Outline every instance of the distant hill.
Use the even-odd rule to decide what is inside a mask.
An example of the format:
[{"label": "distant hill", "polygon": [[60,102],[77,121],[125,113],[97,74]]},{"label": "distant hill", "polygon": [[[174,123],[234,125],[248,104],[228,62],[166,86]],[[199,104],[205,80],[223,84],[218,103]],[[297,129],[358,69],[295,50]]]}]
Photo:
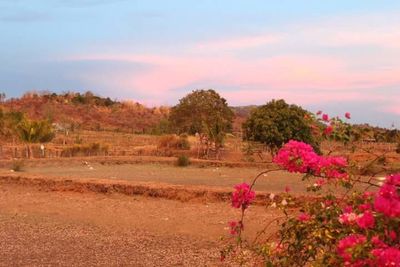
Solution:
[{"label": "distant hill", "polygon": [[44,92],[30,92],[25,94],[20,98],[16,98],[10,99],[0,104],[5,109],[11,111],[18,111],[26,113],[29,118],[36,119],[48,119],[55,123],[88,130],[108,130],[140,133],[149,131],[163,119],[167,117],[169,112],[169,107],[161,107],[149,108],[142,105],[140,103],[127,101],[121,102],[97,96],[90,92],[87,92],[83,94],[70,92],[64,94],[60,94]]},{"label": "distant hill", "polygon": [[[48,92],[29,92],[18,98],[13,98],[0,102],[0,107],[10,111],[17,111],[25,113],[30,119],[48,119],[55,123],[62,126],[73,127],[88,130],[106,130],[136,133],[149,133],[168,117],[170,108],[165,106],[150,108],[136,102],[111,100],[109,97],[100,97],[90,92],[82,93],[70,92],[59,94]],[[234,112],[235,116],[233,128],[233,132],[240,132],[242,123],[247,119],[252,109],[258,106],[248,106],[230,107]]]},{"label": "distant hill", "polygon": [[255,105],[250,105],[248,106],[243,106],[231,107],[235,115],[234,121],[233,124],[233,132],[236,133],[240,133],[242,130],[242,125],[250,115],[251,111],[258,107]]}]

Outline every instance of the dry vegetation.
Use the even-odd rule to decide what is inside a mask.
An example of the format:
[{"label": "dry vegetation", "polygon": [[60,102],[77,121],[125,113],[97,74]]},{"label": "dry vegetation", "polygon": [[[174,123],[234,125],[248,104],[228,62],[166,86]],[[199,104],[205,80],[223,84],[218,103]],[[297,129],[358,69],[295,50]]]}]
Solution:
[{"label": "dry vegetation", "polygon": [[[60,95],[48,93],[29,93],[18,99],[12,99],[0,104],[2,110],[24,112],[31,119],[49,119],[55,129],[55,137],[48,143],[29,143],[34,159],[26,159],[26,144],[11,134],[0,141],[0,204],[0,226],[3,230],[0,236],[0,257],[12,265],[125,265],[147,266],[154,265],[218,266],[218,237],[227,233],[227,221],[237,215],[227,207],[233,185],[244,181],[248,182],[263,169],[271,168],[272,154],[262,143],[242,141],[242,124],[247,118],[252,107],[235,108],[232,132],[226,135],[218,157],[212,150],[205,159],[200,152],[204,148],[198,135],[172,134],[168,131],[167,119],[170,109],[165,107],[147,108],[137,103],[120,102],[98,97],[90,93],[83,94],[71,93]],[[396,152],[398,144],[391,142],[380,142],[393,132],[364,126],[359,126],[367,140],[360,139],[353,148],[333,141],[324,141],[320,147],[325,154],[349,156],[361,166],[368,164],[378,155],[382,155],[367,170],[366,174],[381,175],[400,171],[400,153]],[[272,191],[278,195],[289,184],[296,197],[296,203],[309,201],[305,186],[296,175],[279,172],[262,178],[255,188],[257,192],[256,206],[250,210],[250,235],[276,216],[273,211],[263,212]]]},{"label": "dry vegetation", "polygon": [[57,123],[62,127],[67,128],[76,128],[88,130],[106,130],[121,131],[135,133],[149,132],[163,118],[168,115],[169,109],[165,107],[148,108],[136,102],[131,102],[127,101],[123,102],[114,101],[108,98],[102,98],[95,96],[89,92],[84,94],[74,93],[66,93],[62,95],[58,95],[47,92],[33,93],[26,93],[22,98],[8,100],[2,105],[7,109],[13,111],[20,111],[26,113],[31,119],[49,119]]}]

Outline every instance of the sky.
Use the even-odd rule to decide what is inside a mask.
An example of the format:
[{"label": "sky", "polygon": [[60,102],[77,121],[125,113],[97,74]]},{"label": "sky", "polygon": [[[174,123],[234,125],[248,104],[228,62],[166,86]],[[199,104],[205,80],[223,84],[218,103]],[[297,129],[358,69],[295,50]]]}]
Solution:
[{"label": "sky", "polygon": [[0,92],[5,92],[8,97],[17,97],[30,90],[47,90],[56,92],[75,91],[84,92],[89,90],[99,95],[120,100],[134,100],[150,106],[159,105],[175,105],[180,99],[193,90],[213,88],[233,106],[243,105],[264,104],[272,99],[284,99],[289,103],[300,105],[311,111],[323,110],[333,116],[351,112],[354,123],[367,123],[378,126],[400,128],[400,1],[372,0],[283,0],[279,1],[271,0],[0,0]]}]

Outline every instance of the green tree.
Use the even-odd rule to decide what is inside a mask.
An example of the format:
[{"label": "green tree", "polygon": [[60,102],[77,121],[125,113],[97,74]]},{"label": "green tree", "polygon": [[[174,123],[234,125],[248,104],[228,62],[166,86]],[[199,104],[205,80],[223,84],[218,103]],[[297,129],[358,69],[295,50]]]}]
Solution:
[{"label": "green tree", "polygon": [[[16,157],[15,144],[17,133],[17,129],[16,131],[17,126],[23,118],[24,117],[23,113],[11,111],[12,112],[3,112],[0,108],[0,136],[2,141],[5,142],[8,140],[12,139],[13,149],[13,157]],[[0,154],[2,154],[2,150],[0,146]]]},{"label": "green tree", "polygon": [[296,105],[289,105],[283,100],[273,100],[264,105],[253,110],[250,116],[243,125],[244,135],[245,140],[262,142],[274,153],[284,144],[290,140],[296,140],[305,142],[313,146],[319,152],[319,144],[312,134],[312,131],[308,121],[305,117],[309,115],[309,112]]},{"label": "green tree", "polygon": [[23,118],[17,126],[16,130],[18,135],[22,142],[26,143],[27,151],[27,158],[32,158],[33,157],[31,145],[35,143],[45,143],[49,142],[53,139],[55,135],[54,131],[50,122],[44,120],[42,121],[32,121],[28,119]]},{"label": "green tree", "polygon": [[393,130],[386,130],[386,142],[394,143],[399,141],[400,139],[400,131],[396,129],[391,129]]},{"label": "green tree", "polygon": [[226,100],[219,95],[216,91],[211,89],[207,90],[196,90],[186,96],[180,100],[178,105],[174,106],[171,111],[170,120],[172,127],[176,130],[178,134],[183,133],[194,134],[198,133],[201,137],[205,137],[214,144],[217,154],[217,158],[219,155],[219,150],[223,144],[224,138],[226,133],[232,131],[233,111],[228,106]]}]

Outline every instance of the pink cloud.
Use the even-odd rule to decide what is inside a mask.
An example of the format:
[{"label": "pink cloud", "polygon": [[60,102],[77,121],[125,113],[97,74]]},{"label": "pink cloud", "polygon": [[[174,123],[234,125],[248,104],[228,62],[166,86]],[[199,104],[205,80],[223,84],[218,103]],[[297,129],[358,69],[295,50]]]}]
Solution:
[{"label": "pink cloud", "polygon": [[387,98],[374,95],[369,95],[362,92],[352,91],[337,91],[339,92],[331,91],[328,92],[324,91],[317,91],[299,90],[295,91],[285,90],[267,90],[245,89],[241,89],[241,90],[225,92],[223,94],[228,100],[237,105],[246,105],[250,103],[257,104],[261,104],[271,99],[284,99],[289,102],[303,105],[319,103],[351,102],[368,101],[380,101],[384,102],[388,100]]},{"label": "pink cloud", "polygon": [[334,32],[325,39],[332,44],[340,45],[344,46],[345,45],[373,45],[383,47],[396,48],[400,47],[400,32],[367,32],[364,31],[360,32],[352,32],[346,31],[348,32]]},{"label": "pink cloud", "polygon": [[398,115],[400,115],[400,105],[397,103],[392,103],[394,104],[390,104],[381,109],[382,111]]},{"label": "pink cloud", "polygon": [[259,46],[275,44],[279,43],[281,40],[281,36],[277,34],[272,35],[260,35],[243,37],[227,39],[217,40],[213,40],[205,42],[200,43],[194,46],[197,49],[203,49],[208,51],[211,50],[219,50],[219,51],[223,50],[242,49],[251,48]]},{"label": "pink cloud", "polygon": [[75,58],[81,60],[113,60],[139,62],[150,65],[149,69],[136,74],[122,73],[112,73],[104,77],[95,76],[86,78],[92,81],[117,82],[120,87],[134,89],[156,94],[166,93],[173,89],[180,88],[201,82],[207,81],[213,84],[236,87],[246,87],[262,89],[289,90],[322,90],[329,91],[363,89],[396,85],[400,84],[399,70],[386,70],[364,71],[350,70],[344,61],[335,57],[323,56],[288,55],[252,60],[244,60],[229,56],[209,57],[188,56],[184,57],[149,55],[142,55],[116,54],[114,55],[94,55]]}]

